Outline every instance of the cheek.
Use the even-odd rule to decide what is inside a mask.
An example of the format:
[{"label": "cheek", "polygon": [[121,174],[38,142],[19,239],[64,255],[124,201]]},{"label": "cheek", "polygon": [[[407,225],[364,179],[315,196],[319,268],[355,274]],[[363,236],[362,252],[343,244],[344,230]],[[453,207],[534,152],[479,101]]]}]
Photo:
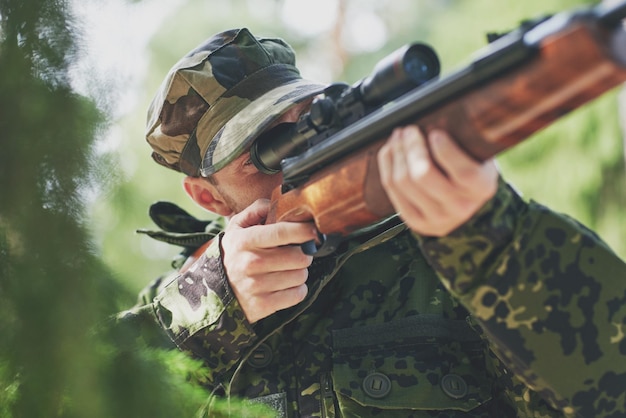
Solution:
[{"label": "cheek", "polygon": [[258,173],[258,175],[241,177],[238,186],[231,190],[237,190],[237,195],[239,195],[238,201],[246,207],[248,206],[258,199],[269,199],[274,189],[280,186],[282,182],[282,177],[278,175],[269,176],[264,174]]},{"label": "cheek", "polygon": [[259,182],[259,190],[262,191],[262,195],[259,196],[259,198],[270,198],[273,190],[280,186],[282,182],[282,177],[279,175],[274,175],[270,176],[266,175],[262,175],[263,177]]}]

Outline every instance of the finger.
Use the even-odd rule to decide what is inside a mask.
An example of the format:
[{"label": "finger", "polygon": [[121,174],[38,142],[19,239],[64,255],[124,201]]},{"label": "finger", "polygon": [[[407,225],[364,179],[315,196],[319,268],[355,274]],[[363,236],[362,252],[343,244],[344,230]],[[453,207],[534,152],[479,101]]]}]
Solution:
[{"label": "finger", "polygon": [[292,307],[303,301],[308,292],[308,288],[306,284],[301,284],[303,285],[267,294],[261,301],[262,305],[261,308],[267,312],[267,314],[271,314],[277,311]]},{"label": "finger", "polygon": [[421,183],[429,185],[434,181],[441,182],[446,182],[446,177],[437,164],[433,160],[426,141],[418,127],[413,124],[397,130],[397,134],[391,137],[387,146],[389,154],[387,158],[390,166],[391,174],[390,181],[398,187],[409,187]]},{"label": "finger", "polygon": [[432,160],[426,140],[417,126],[412,125],[405,127],[402,133],[402,147],[397,150],[397,160],[402,159],[406,160],[406,172],[403,179],[405,181],[414,183],[420,181],[427,177],[430,177],[442,174]]},{"label": "finger", "polygon": [[240,303],[248,320],[251,324],[276,312],[293,306],[303,301],[309,289],[305,283],[301,285],[274,292],[270,292],[240,301]]},{"label": "finger", "polygon": [[387,195],[395,210],[411,229],[418,231],[421,229],[421,225],[425,222],[425,215],[421,208],[421,202],[415,203],[406,198],[404,194],[398,191],[394,188],[389,188],[387,191]]},{"label": "finger", "polygon": [[231,218],[229,222],[229,227],[249,228],[247,227],[263,224],[266,218],[270,208],[270,201],[267,199],[258,199],[242,211]]},{"label": "finger", "polygon": [[395,156],[397,153],[398,141],[400,140],[401,130],[399,128],[392,131],[392,133],[385,144],[381,148],[377,155],[379,174],[383,186],[388,187],[393,184],[395,176],[394,173],[400,170],[395,167]]},{"label": "finger", "polygon": [[458,145],[446,132],[438,130],[434,130],[429,133],[428,139],[432,154],[434,159],[450,179],[455,183],[464,183],[473,181],[473,177],[482,164],[471,156]]},{"label": "finger", "polygon": [[394,132],[394,135],[389,142],[389,145],[391,149],[391,157],[392,181],[395,183],[402,183],[407,177],[409,170],[406,159],[404,145],[404,129],[399,129]]},{"label": "finger", "polygon": [[317,230],[313,223],[285,222],[280,222],[275,224],[252,227],[254,233],[250,234],[248,244],[250,247],[263,248],[272,248],[295,244],[300,244],[311,240],[317,238]]},{"label": "finger", "polygon": [[240,271],[247,276],[254,276],[276,271],[279,272],[300,269],[304,269],[310,266],[312,262],[313,256],[305,255],[299,246],[285,246],[269,249],[260,249],[257,251],[239,252],[237,262],[241,266]]},{"label": "finger", "polygon": [[299,286],[305,283],[308,277],[308,270],[304,267],[303,269],[286,271],[278,271],[264,274],[249,278],[249,282],[247,283],[244,292],[249,295],[260,295],[279,291]]},{"label": "finger", "polygon": [[[432,152],[435,157],[448,173],[450,181],[452,187],[456,188],[464,197],[477,202],[479,206],[494,195],[497,189],[497,179],[499,175],[498,169],[495,161],[491,159],[481,162],[476,160],[464,151],[447,133],[440,131],[433,131],[429,140],[432,140],[431,145]],[[460,202],[461,206],[465,206],[465,202]]]}]

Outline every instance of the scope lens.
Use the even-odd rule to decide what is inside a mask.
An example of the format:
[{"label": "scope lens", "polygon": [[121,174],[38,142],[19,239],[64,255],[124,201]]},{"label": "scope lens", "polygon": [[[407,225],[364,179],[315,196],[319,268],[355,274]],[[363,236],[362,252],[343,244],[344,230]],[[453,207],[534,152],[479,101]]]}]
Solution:
[{"label": "scope lens", "polygon": [[372,73],[360,82],[360,89],[362,100],[369,105],[379,105],[394,99],[407,92],[439,76],[440,66],[436,52],[430,46],[420,43],[414,43],[403,47],[388,55],[377,63]]},{"label": "scope lens", "polygon": [[440,64],[437,56],[432,49],[422,44],[416,44],[411,46],[405,55],[403,63],[406,74],[418,85],[420,85],[438,76],[440,71]]}]

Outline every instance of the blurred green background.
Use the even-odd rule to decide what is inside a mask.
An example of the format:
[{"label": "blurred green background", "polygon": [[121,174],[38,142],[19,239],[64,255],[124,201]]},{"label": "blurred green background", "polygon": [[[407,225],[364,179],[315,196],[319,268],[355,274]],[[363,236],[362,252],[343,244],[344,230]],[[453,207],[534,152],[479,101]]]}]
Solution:
[{"label": "blurred green background", "polygon": [[[181,190],[181,175],[163,169],[152,162],[149,148],[143,139],[145,113],[152,96],[166,73],[176,60],[211,34],[228,28],[247,26],[257,35],[284,37],[297,51],[299,65],[305,77],[327,82],[342,81],[353,82],[367,75],[377,61],[403,44],[414,41],[428,42],[439,54],[444,74],[468,63],[475,52],[485,45],[487,32],[503,32],[517,27],[522,20],[581,6],[590,2],[570,0],[530,0],[526,1],[382,0],[371,1],[329,0],[312,2],[269,0],[219,2],[215,1],[187,0],[182,2],[168,14],[149,42],[146,71],[141,81],[135,106],[116,122],[117,147],[113,154],[119,165],[119,171],[113,174],[118,180],[110,190],[98,200],[93,211],[94,227],[104,259],[115,271],[122,283],[135,291],[169,267],[168,260],[177,253],[177,249],[132,233],[138,227],[153,227],[146,214],[149,204],[158,200],[174,201],[197,216],[206,217]],[[621,238],[626,231],[626,217],[620,214],[626,201],[623,145],[618,118],[618,89],[572,113],[499,158],[503,173],[524,195],[575,217],[596,230],[622,255],[626,254],[626,246]]]},{"label": "blurred green background", "polygon": [[[192,416],[208,398],[199,385],[207,375],[200,364],[166,348],[148,347],[136,338],[135,329],[115,325],[111,316],[134,303],[138,290],[170,268],[170,262],[179,250],[134,233],[137,228],[153,228],[146,211],[155,200],[171,200],[199,217],[206,217],[181,190],[181,175],[153,164],[143,133],[147,107],[162,78],[177,59],[216,31],[247,25],[255,35],[281,36],[295,47],[303,76],[325,82],[340,81],[353,82],[367,75],[378,60],[407,42],[429,42],[439,53],[445,74],[469,62],[474,53],[486,44],[485,33],[512,30],[523,20],[591,3],[578,0],[473,1],[453,0],[220,0],[75,0],[3,0],[0,4],[0,124],[3,145],[0,160],[0,417],[155,417]],[[572,216],[596,230],[622,257],[626,257],[626,218],[621,212],[626,203],[623,135],[619,114],[620,88],[566,116],[499,158],[503,174],[526,196]]]}]

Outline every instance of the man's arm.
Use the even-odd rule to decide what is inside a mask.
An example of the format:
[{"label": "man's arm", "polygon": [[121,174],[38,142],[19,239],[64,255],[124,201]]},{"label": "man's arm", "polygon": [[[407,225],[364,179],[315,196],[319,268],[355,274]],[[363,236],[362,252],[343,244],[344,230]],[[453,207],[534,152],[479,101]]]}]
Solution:
[{"label": "man's arm", "polygon": [[316,233],[311,224],[282,223],[270,225],[262,225],[270,205],[262,199],[231,218],[226,228],[193,263],[185,265],[179,274],[172,276],[168,283],[161,284],[151,303],[141,308],[141,312],[152,315],[178,347],[203,360],[211,370],[211,385],[215,387],[225,383],[245,352],[257,339],[252,323],[283,308],[297,304],[306,294],[307,268],[313,259],[303,254],[299,246],[287,245],[312,239]]},{"label": "man's arm", "polygon": [[[382,174],[392,202],[419,239],[425,256],[452,294],[464,304],[483,328],[492,349],[520,379],[569,416],[605,416],[626,411],[626,284],[626,265],[594,233],[575,221],[535,203],[526,203],[507,185],[496,176],[492,163],[480,164],[467,159],[446,134],[424,138],[413,128],[397,133],[380,157]],[[419,149],[410,151],[404,148],[410,145]]]},{"label": "man's arm", "polygon": [[502,183],[495,197],[470,221],[446,237],[421,238],[423,252],[451,293],[461,301],[481,325],[494,352],[530,388],[570,416],[601,417],[626,411],[626,339],[624,335],[626,320],[626,264],[603,243],[594,233],[575,221],[533,202],[527,204],[509,187]]},{"label": "man's arm", "polygon": [[163,284],[151,303],[142,308],[152,316],[178,348],[204,361],[210,371],[210,385],[214,388],[226,381],[230,370],[238,363],[242,351],[253,343],[256,336],[241,307],[235,298],[224,270],[220,248],[221,235],[214,239],[204,253],[183,272],[170,276],[169,282]]}]

